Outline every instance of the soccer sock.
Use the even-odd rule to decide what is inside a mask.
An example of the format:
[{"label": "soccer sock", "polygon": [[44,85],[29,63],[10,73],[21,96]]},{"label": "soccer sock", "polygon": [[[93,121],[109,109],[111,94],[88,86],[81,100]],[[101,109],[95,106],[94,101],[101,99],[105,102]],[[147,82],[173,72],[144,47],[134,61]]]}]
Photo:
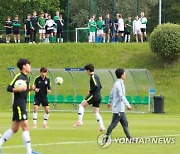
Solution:
[{"label": "soccer sock", "polygon": [[125,35],[124,43],[125,42],[126,44],[127,41],[127,37],[129,36]]},{"label": "soccer sock", "polygon": [[104,127],[103,121],[101,116],[98,112],[96,113],[95,114],[96,118],[98,123],[99,123],[99,125],[101,128]]},{"label": "soccer sock", "polygon": [[61,38],[61,43],[63,43],[63,38]]},{"label": "soccer sock", "polygon": [[130,42],[131,37],[132,36],[128,35],[128,42]]},{"label": "soccer sock", "polygon": [[30,138],[29,131],[23,131],[22,134],[22,138],[25,144],[27,154],[32,154],[31,142]]},{"label": "soccer sock", "polygon": [[57,38],[57,43],[60,43],[60,38]]},{"label": "soccer sock", "polygon": [[37,112],[33,112],[33,124],[35,124],[36,126],[37,122]]},{"label": "soccer sock", "polygon": [[122,41],[120,42],[124,42],[124,36],[121,36]]},{"label": "soccer sock", "polygon": [[44,123],[42,124],[47,124],[47,121],[49,117],[49,112],[48,114],[44,113]]},{"label": "soccer sock", "polygon": [[78,116],[78,121],[81,122],[82,122],[83,117],[84,113],[84,108],[80,103],[79,107]]},{"label": "soccer sock", "polygon": [[12,136],[14,133],[12,129],[11,128],[9,129],[4,133],[0,139],[0,146],[1,148],[2,144],[12,137]]},{"label": "soccer sock", "polygon": [[18,43],[20,43],[20,40],[18,40]]}]

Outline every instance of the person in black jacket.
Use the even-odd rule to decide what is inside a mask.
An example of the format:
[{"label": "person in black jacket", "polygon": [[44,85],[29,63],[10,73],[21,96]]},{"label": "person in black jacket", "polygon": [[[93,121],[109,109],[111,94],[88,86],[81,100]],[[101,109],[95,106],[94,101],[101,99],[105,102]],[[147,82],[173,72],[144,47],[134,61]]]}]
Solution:
[{"label": "person in black jacket", "polygon": [[101,84],[100,80],[98,76],[99,75],[94,74],[94,66],[91,64],[87,64],[84,68],[89,76],[90,76],[90,88],[89,92],[87,96],[82,102],[79,106],[78,115],[78,121],[74,124],[74,128],[75,127],[83,125],[83,121],[84,108],[89,105],[92,105],[94,114],[95,114],[97,121],[98,122],[100,127],[99,130],[100,131],[106,130],[105,129],[101,115],[99,113],[99,109],[101,100],[101,96],[100,91],[102,87]]}]

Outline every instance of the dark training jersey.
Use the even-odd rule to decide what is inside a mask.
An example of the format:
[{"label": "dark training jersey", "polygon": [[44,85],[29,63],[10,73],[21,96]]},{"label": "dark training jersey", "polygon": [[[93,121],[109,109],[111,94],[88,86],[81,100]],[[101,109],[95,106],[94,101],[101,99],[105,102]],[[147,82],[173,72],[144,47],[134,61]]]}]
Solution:
[{"label": "dark training jersey", "polygon": [[97,96],[101,96],[100,91],[102,87],[100,81],[99,77],[95,74],[91,74],[90,81],[90,92],[89,90],[90,95]]},{"label": "dark training jersey", "polygon": [[51,80],[47,77],[45,77],[44,81],[41,76],[39,76],[35,79],[34,83],[35,87],[40,89],[38,93],[35,93],[35,99],[39,99],[37,100],[41,99],[40,100],[48,98],[47,97],[47,90],[51,90],[50,81]]},{"label": "dark training jersey", "polygon": [[26,29],[29,30],[30,30],[32,26],[32,22],[30,20],[26,19],[24,23],[25,26],[26,24]]},{"label": "dark training jersey", "polygon": [[27,86],[27,90],[22,92],[14,92],[14,101],[13,106],[19,106],[25,108],[26,108],[27,100],[28,91],[29,87],[29,80],[27,76],[28,75],[26,75],[22,73],[18,73],[14,78],[7,88],[8,93],[9,92],[13,92],[14,85],[16,81],[20,79],[26,81]]},{"label": "dark training jersey", "polygon": [[20,26],[20,21],[18,20],[13,20],[12,24],[13,26],[13,30],[19,30]]},{"label": "dark training jersey", "polygon": [[6,29],[6,33],[10,32],[11,34],[12,25],[12,21],[6,21],[5,26],[7,26]]},{"label": "dark training jersey", "polygon": [[37,22],[38,24],[38,17],[36,16],[32,16],[31,18],[32,26],[36,31],[38,27],[38,26]]}]

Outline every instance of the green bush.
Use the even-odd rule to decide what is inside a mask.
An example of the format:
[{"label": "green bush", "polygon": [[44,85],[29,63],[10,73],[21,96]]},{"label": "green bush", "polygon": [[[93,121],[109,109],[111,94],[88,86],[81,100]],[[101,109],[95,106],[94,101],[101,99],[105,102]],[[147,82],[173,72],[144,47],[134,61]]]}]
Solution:
[{"label": "green bush", "polygon": [[152,52],[156,53],[159,56],[164,60],[167,62],[171,62],[173,60],[178,58],[178,53],[180,53],[180,25],[167,23],[168,24],[164,24],[157,26],[151,34],[150,36],[150,40],[149,41]]}]

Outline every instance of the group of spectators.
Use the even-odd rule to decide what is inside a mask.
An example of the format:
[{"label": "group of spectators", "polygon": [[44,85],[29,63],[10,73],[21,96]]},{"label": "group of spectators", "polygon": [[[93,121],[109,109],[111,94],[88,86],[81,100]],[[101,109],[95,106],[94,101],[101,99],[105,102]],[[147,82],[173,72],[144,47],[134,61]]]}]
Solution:
[{"label": "group of spectators", "polygon": [[[24,22],[24,34],[25,42],[28,43],[36,43],[36,36],[39,30],[39,42],[42,43],[52,43],[59,42],[57,43],[63,42],[63,31],[64,21],[62,18],[62,16],[59,11],[56,11],[56,15],[52,19],[50,14],[42,12],[38,18],[37,13],[36,11],[33,11],[32,15],[30,14],[27,15],[27,17]],[[21,38],[20,31],[21,22],[20,21],[18,16],[17,14],[12,22],[10,16],[8,16],[4,27],[5,27],[6,35],[6,43],[10,43],[11,41],[11,35],[13,34],[14,39],[14,43],[20,43]],[[2,33],[0,36],[0,42],[2,42]]]},{"label": "group of spectators", "polygon": [[95,15],[92,15],[90,19],[89,20],[88,26],[89,28],[89,42],[91,43],[95,42],[99,43],[106,42],[130,42],[131,40],[131,33],[133,32],[134,36],[135,34],[136,42],[139,42],[139,36],[141,42],[146,41],[146,37],[147,37],[146,33],[146,29],[147,19],[144,15],[144,11],[140,13],[140,18],[137,16],[136,15],[134,20],[132,20],[132,17],[128,17],[128,18],[124,23],[124,20],[122,14],[117,14],[115,19],[113,20],[111,19],[109,14],[107,14],[105,19],[104,21],[101,15],[100,15],[98,20],[96,23],[95,19]]}]

